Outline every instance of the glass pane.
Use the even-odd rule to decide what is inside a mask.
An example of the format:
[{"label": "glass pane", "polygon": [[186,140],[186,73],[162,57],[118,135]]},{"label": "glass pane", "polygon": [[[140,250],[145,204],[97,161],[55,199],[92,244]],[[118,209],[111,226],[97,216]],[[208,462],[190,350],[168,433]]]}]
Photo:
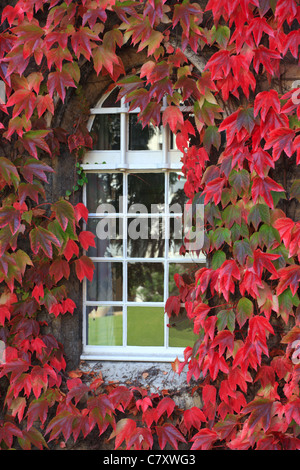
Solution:
[{"label": "glass pane", "polygon": [[130,346],[164,346],[164,307],[148,307],[139,306],[135,307],[129,306],[127,309],[127,324],[128,328],[127,337],[127,344]]},{"label": "glass pane", "polygon": [[142,213],[161,212],[165,201],[165,173],[132,173],[128,175],[128,208],[129,212],[134,213],[138,212]]},{"label": "glass pane", "polygon": [[123,175],[120,173],[87,173],[88,182],[86,187],[87,201],[87,206],[90,213],[123,212],[123,203],[122,199],[123,191]]},{"label": "glass pane", "polygon": [[129,150],[148,150],[157,151],[162,149],[162,131],[161,127],[156,127],[151,124],[143,128],[142,123],[138,122],[138,118],[137,114],[129,114]]},{"label": "glass pane", "polygon": [[169,231],[170,235],[169,242],[169,252],[168,254],[169,258],[174,258],[183,256],[180,253],[180,248],[182,247],[184,240],[184,235],[183,231],[184,229],[184,225],[183,227],[184,220],[182,216],[178,216],[176,217],[171,217],[169,220]]},{"label": "glass pane", "polygon": [[169,206],[169,211],[175,213],[179,213],[184,212],[184,205],[188,200],[188,199],[184,192],[184,185],[186,181],[185,177],[174,172],[169,173],[169,198],[168,202]]},{"label": "glass pane", "polygon": [[121,257],[123,254],[123,248],[122,231],[123,219],[117,217],[113,218],[104,217],[104,218],[88,218],[87,230],[91,232],[96,235],[95,241],[96,247],[90,247],[87,252],[87,255],[91,257]]},{"label": "glass pane", "polygon": [[97,114],[94,119],[90,133],[93,140],[93,150],[120,150],[120,114]]},{"label": "glass pane", "polygon": [[188,346],[193,347],[195,342],[196,342],[197,338],[193,331],[193,322],[188,319],[185,312],[180,312],[178,316],[172,315],[169,319],[169,347],[182,347],[184,348]]},{"label": "glass pane", "polygon": [[170,129],[170,150],[178,150],[177,144],[176,143],[176,136]]},{"label": "glass pane", "polygon": [[128,263],[128,301],[143,302],[162,302],[164,299],[164,265],[161,263],[138,263]]},{"label": "glass pane", "polygon": [[99,263],[95,263],[95,269],[93,278],[92,282],[87,281],[87,301],[123,301],[123,295],[122,282],[123,278],[122,273],[122,263],[101,262]]},{"label": "glass pane", "polygon": [[178,295],[179,291],[176,285],[174,278],[174,274],[179,274],[183,279],[185,283],[190,284],[195,282],[194,274],[200,268],[198,264],[190,263],[169,263],[169,293],[168,291],[169,296]]},{"label": "glass pane", "polygon": [[156,218],[151,218],[137,217],[134,219],[128,219],[128,250],[127,248],[128,257],[153,258],[165,256],[165,240],[164,219],[158,217]]},{"label": "glass pane", "polygon": [[102,306],[96,306],[94,307],[87,307],[88,329],[88,344],[91,345],[116,346],[121,346],[123,343],[122,331],[123,333],[123,322],[122,315],[123,317],[122,307]]}]

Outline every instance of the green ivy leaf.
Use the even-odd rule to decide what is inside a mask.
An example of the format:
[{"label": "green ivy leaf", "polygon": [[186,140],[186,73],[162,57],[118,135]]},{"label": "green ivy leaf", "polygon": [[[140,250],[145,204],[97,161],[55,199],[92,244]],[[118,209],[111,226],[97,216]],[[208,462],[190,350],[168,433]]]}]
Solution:
[{"label": "green ivy leaf", "polygon": [[244,297],[242,297],[239,301],[237,307],[237,320],[239,324],[240,328],[244,325],[247,320],[253,315],[253,303],[248,298]]},{"label": "green ivy leaf", "polygon": [[269,207],[265,204],[255,204],[250,210],[248,217],[248,224],[252,223],[255,229],[256,230],[257,230],[260,223],[263,222],[269,225],[270,225],[270,211]]},{"label": "green ivy leaf", "polygon": [[214,247],[214,248],[218,250],[223,244],[225,242],[230,245],[231,243],[231,233],[229,229],[227,228],[219,227],[213,232],[211,240]]},{"label": "green ivy leaf", "polygon": [[230,174],[228,179],[230,184],[236,191],[239,196],[243,190],[246,191],[249,189],[250,183],[250,175],[248,171],[244,169],[243,169],[239,171],[233,170]]},{"label": "green ivy leaf", "polygon": [[219,331],[223,330],[227,327],[231,332],[233,332],[235,327],[235,315],[234,311],[232,309],[228,310],[224,310],[220,311],[217,315],[217,320],[216,325]]},{"label": "green ivy leaf", "polygon": [[251,256],[252,255],[252,251],[250,245],[249,240],[245,239],[241,240],[239,240],[234,242],[233,247],[233,254],[234,256],[241,265],[244,265],[247,256]]},{"label": "green ivy leaf", "polygon": [[217,269],[223,264],[226,259],[226,256],[224,252],[219,250],[213,254],[212,261],[212,268],[216,270]]}]

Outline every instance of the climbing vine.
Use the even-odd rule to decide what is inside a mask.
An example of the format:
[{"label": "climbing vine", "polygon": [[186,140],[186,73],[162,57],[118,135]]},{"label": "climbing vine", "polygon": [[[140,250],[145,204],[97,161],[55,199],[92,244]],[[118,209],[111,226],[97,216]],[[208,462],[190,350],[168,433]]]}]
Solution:
[{"label": "climbing vine", "polygon": [[[2,11],[0,39],[0,77],[6,88],[6,100],[1,102],[0,206],[0,340],[5,346],[0,367],[0,448],[47,448],[57,441],[67,446],[97,429],[101,435],[106,432],[116,448],[152,449],[156,440],[161,449],[186,445],[195,451],[215,448],[273,450],[299,449],[300,403],[299,393],[300,355],[299,293],[300,223],[288,210],[299,204],[299,180],[296,176],[300,163],[299,90],[290,82],[284,90],[281,78],[284,68],[297,67],[299,59],[299,0],[212,0],[206,1],[132,0],[19,0],[5,6]],[[65,285],[71,275],[92,280],[94,265],[82,251],[95,244],[94,234],[82,229],[82,222],[87,220],[87,210],[82,203],[72,204],[67,198],[86,181],[78,160],[78,180],[61,200],[46,203],[45,193],[48,177],[53,171],[51,160],[65,144],[78,157],[91,143],[87,130],[80,124],[69,136],[53,124],[56,111],[81,84],[81,68],[90,62],[96,73],[106,75],[120,87],[119,99],[124,96],[131,110],[139,108],[139,118],[144,126],[150,124],[168,126],[176,136],[176,145],[182,153],[182,171],[186,177],[185,192],[192,204],[202,195],[205,206],[203,251],[208,259],[208,266],[197,270],[193,283],[187,284],[181,275],[174,275],[179,294],[167,300],[166,315],[177,315],[183,306],[198,338],[193,348],[185,348],[185,361],[174,360],[173,369],[177,374],[187,370],[187,381],[196,380],[202,406],[180,410],[171,396],[149,393],[146,389],[104,383],[103,377],[68,371],[62,348],[54,336],[43,330],[48,318],[73,314],[76,307]],[[127,47],[146,52],[146,60],[139,71],[126,71],[119,52]],[[184,112],[182,104],[193,110]]]}]

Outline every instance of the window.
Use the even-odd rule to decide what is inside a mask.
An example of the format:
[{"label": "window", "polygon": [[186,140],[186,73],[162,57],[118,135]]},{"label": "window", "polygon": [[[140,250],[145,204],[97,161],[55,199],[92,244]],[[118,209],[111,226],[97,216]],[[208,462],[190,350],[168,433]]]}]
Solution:
[{"label": "window", "polygon": [[179,273],[185,276],[204,265],[205,257],[181,256],[180,252],[185,228],[183,223],[184,207],[186,200],[184,192],[184,178],[180,174],[180,153],[175,149],[171,151],[171,141],[168,130],[158,127],[142,128],[135,113],[129,113],[123,101],[117,106],[115,90],[91,111],[90,130],[94,140],[94,149],[87,153],[84,164],[88,182],[85,187],[84,201],[89,211],[87,229],[96,234],[96,246],[89,249],[87,253],[94,262],[96,268],[92,282],[87,280],[84,285],[84,300],[83,304],[84,318],[84,359],[136,360],[141,361],[169,361],[181,356],[186,345],[193,345],[195,340],[192,324],[185,316],[183,312],[171,319],[164,313],[165,302],[170,295],[178,295],[173,274]]}]

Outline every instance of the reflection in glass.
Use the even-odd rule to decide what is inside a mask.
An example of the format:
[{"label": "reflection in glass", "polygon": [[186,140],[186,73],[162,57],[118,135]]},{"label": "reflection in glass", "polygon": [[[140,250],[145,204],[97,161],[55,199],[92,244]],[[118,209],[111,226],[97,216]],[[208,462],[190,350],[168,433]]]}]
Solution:
[{"label": "reflection in glass", "polygon": [[170,217],[169,222],[169,250],[168,257],[171,258],[181,257],[180,249],[184,243],[184,216],[178,216],[176,217]]},{"label": "reflection in glass", "polygon": [[142,263],[138,262],[136,263],[128,263],[128,301],[141,302],[162,302],[164,299],[164,265],[161,263]]},{"label": "reflection in glass", "polygon": [[[164,203],[165,189],[165,177],[164,173],[130,173],[128,176],[128,209],[129,207],[132,213],[136,207],[132,207],[134,204],[146,206],[144,208],[140,206],[141,212],[147,212],[149,213],[157,211],[161,211]],[[156,206],[151,208],[151,205],[155,205]],[[136,209],[139,209],[137,205]]]},{"label": "reflection in glass", "polygon": [[171,262],[173,263],[169,263],[169,293],[168,291],[169,296],[178,295],[179,291],[174,278],[175,274],[179,274],[183,278],[184,282],[188,284],[192,284],[195,280],[194,275],[196,270],[200,269],[198,265],[194,265],[193,263],[175,263]]},{"label": "reflection in glass", "polygon": [[111,205],[116,213],[123,212],[122,202],[123,180],[123,175],[120,173],[87,173],[88,182],[86,188],[87,202],[87,206],[90,213],[103,213],[113,210],[107,205]]},{"label": "reflection in glass", "polygon": [[90,134],[93,140],[93,150],[120,150],[120,114],[96,114],[91,129]]},{"label": "reflection in glass", "polygon": [[128,234],[127,251],[128,257],[153,258],[160,257],[164,257],[165,250],[164,219],[158,217],[156,218],[151,218],[137,217],[134,219],[128,219]]},{"label": "reflection in glass", "polygon": [[91,282],[87,280],[87,301],[123,301],[122,282],[122,263],[99,262],[95,264],[95,269],[93,279]]},{"label": "reflection in glass", "polygon": [[127,339],[127,344],[130,346],[164,346],[164,307],[155,307],[139,306],[135,307],[129,306],[127,309],[127,324],[128,328]]},{"label": "reflection in glass", "polygon": [[103,306],[87,307],[88,331],[88,344],[91,345],[116,346],[122,346],[122,333],[123,329],[122,322],[122,307],[117,307],[107,306]]},{"label": "reflection in glass", "polygon": [[156,127],[151,124],[143,128],[141,122],[138,122],[138,114],[129,114],[129,150],[148,150],[157,151],[162,149],[162,131],[161,127]]},{"label": "reflection in glass", "polygon": [[170,134],[168,135],[170,135],[169,139],[170,143],[170,150],[178,150],[178,148],[176,142],[176,136],[170,129]]},{"label": "reflection in glass", "polygon": [[95,241],[96,247],[88,247],[87,255],[91,257],[121,257],[123,253],[122,228],[123,220],[117,217],[113,218],[104,217],[102,218],[92,218],[88,219],[87,230],[91,232],[96,235]]},{"label": "reflection in glass", "polygon": [[[169,211],[175,212],[184,212],[184,204],[189,200],[185,194],[184,190],[184,186],[186,179],[184,176],[174,172],[170,172],[169,175],[169,198],[168,202],[169,206]],[[181,207],[180,211],[177,210],[177,204]],[[172,205],[174,206],[174,210],[172,210]]]},{"label": "reflection in glass", "polygon": [[197,338],[193,331],[193,325],[192,321],[187,318],[185,310],[184,312],[180,312],[178,316],[173,314],[169,319],[169,346],[172,347],[184,347],[184,348],[188,346],[193,347],[195,342],[196,342]]}]

